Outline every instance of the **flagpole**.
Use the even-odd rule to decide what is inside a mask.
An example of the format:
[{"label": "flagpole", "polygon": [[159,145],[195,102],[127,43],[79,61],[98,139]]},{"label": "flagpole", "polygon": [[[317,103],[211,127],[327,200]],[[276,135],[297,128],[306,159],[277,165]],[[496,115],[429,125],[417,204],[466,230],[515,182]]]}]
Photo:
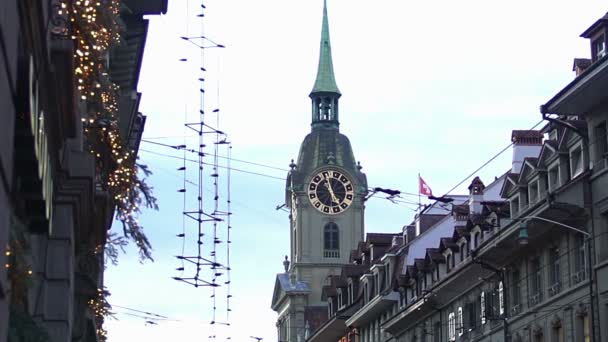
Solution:
[{"label": "flagpole", "polygon": [[418,194],[418,209],[420,212],[421,206],[421,202],[420,183],[421,177],[419,172],[418,175],[418,191],[419,189]]}]

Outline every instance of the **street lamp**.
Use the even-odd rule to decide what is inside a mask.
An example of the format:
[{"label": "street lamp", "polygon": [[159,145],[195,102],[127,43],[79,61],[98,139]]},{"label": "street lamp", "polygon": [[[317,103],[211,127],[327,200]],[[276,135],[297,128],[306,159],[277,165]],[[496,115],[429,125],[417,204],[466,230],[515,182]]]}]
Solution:
[{"label": "street lamp", "polygon": [[521,221],[519,229],[518,240],[519,244],[523,245],[527,245],[529,242],[528,226],[527,222],[533,219],[547,222],[558,225],[571,230],[575,231],[584,235],[589,239],[591,238],[591,234],[588,232],[572,226],[556,221],[537,216],[525,216],[527,217],[519,218],[520,222]]},{"label": "street lamp", "polygon": [[591,263],[592,259],[591,254],[591,249],[592,235],[588,232],[584,230],[556,221],[537,216],[527,216],[518,219],[522,222],[520,222],[519,231],[517,240],[520,245],[525,245],[529,244],[528,224],[526,223],[530,220],[539,220],[554,224],[582,234],[587,238],[585,240],[587,256],[587,269],[589,280],[590,312],[590,325],[591,341],[595,341],[595,333],[593,325],[594,320],[593,295],[593,281],[592,283],[593,275],[592,273],[593,269]]}]

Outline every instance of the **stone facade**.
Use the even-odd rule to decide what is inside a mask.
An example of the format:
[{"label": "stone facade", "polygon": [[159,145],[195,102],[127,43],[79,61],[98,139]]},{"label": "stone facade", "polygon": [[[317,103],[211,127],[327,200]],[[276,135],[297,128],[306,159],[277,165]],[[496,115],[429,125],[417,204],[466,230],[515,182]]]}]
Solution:
[{"label": "stone facade", "polygon": [[[608,141],[608,60],[606,48],[608,41],[608,13],[580,36],[590,40],[592,59],[575,59],[576,78],[541,107],[541,115],[548,123],[540,130],[513,130],[513,158],[511,168],[487,186],[477,177],[470,183],[468,195],[443,197],[420,212],[381,256],[369,256],[369,241],[363,242],[351,254],[350,262],[323,291],[329,304],[329,319],[310,336],[311,341],[336,341],[343,340],[367,342],[402,341],[603,341],[608,339],[608,327],[599,323],[608,320]],[[355,279],[349,269],[356,265],[363,268]]]},{"label": "stone facade", "polygon": [[[89,115],[78,91],[74,67],[75,44],[69,35],[67,17],[59,12],[62,2],[53,0],[37,1],[6,0],[0,3],[0,103],[2,124],[0,128],[0,266],[0,341],[97,341],[99,324],[91,304],[103,286],[103,245],[114,214],[114,207],[104,186],[100,184],[99,170],[92,155],[85,147],[82,120]],[[144,14],[166,13],[167,1],[124,0],[120,2],[123,37],[121,44],[110,52],[107,62],[109,77],[120,86],[118,100],[121,105],[117,114],[122,139],[128,148],[137,151],[145,117],[137,109],[139,98],[136,87],[147,31],[147,20],[143,19]],[[70,6],[72,1],[62,1]]]}]

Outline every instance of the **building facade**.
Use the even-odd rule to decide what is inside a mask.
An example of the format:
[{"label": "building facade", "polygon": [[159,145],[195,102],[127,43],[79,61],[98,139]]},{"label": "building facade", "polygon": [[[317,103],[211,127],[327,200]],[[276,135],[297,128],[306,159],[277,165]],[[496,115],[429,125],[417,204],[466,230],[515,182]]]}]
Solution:
[{"label": "building facade", "polygon": [[[142,15],[166,13],[167,1],[124,0],[92,2],[45,0],[41,1],[5,0],[0,3],[0,103],[2,124],[0,128],[0,266],[0,341],[97,341],[106,338],[102,326],[105,307],[103,279],[105,241],[115,212],[120,207],[113,186],[127,178],[111,178],[114,171],[132,169],[146,118],[138,110],[140,95],[137,86],[147,31],[147,22]],[[126,150],[130,156],[122,169],[110,154]],[[86,20],[83,12],[97,15],[96,21]]]},{"label": "building facade", "polygon": [[364,198],[367,193],[367,183],[365,175],[356,161],[348,138],[339,132],[339,102],[340,94],[334,75],[326,4],[324,3],[321,35],[320,54],[316,80],[310,95],[312,107],[311,131],[302,142],[297,163],[292,163],[287,178],[285,197],[290,213],[290,259],[286,263],[285,273],[278,273],[271,306],[279,315],[277,326],[280,341],[303,341],[327,316],[326,304],[323,300],[322,286],[330,281],[332,275],[339,275],[343,264],[348,263],[351,250],[363,239],[364,223]]},{"label": "building facade", "polygon": [[[608,317],[608,195],[608,75],[606,48],[608,42],[608,13],[580,35],[590,41],[591,59],[579,58],[574,60],[575,79],[541,107],[541,115],[547,122],[541,130],[517,130],[512,133],[513,155],[511,168],[487,186],[478,177],[472,181],[467,196],[444,196],[420,212],[416,217],[381,255],[366,259],[368,243],[362,243],[340,275],[333,277],[324,292],[329,305],[329,319],[308,339],[315,342],[345,340],[366,342],[403,341],[535,341],[603,341],[608,339],[608,328],[604,323]],[[356,281],[352,276],[352,267],[359,267]]]}]

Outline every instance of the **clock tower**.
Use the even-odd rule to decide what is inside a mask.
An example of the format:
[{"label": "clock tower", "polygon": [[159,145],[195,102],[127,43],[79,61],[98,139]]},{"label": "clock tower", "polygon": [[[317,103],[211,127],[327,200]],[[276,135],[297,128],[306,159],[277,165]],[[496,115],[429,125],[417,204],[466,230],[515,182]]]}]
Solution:
[{"label": "clock tower", "polygon": [[326,1],[324,0],[319,63],[315,83],[309,96],[311,100],[311,131],[301,144],[297,163],[292,162],[287,178],[285,194],[286,203],[290,211],[290,261],[285,260],[285,273],[278,274],[273,297],[272,308],[280,314],[277,324],[280,341],[296,342],[297,335],[302,340],[316,328],[312,318],[315,311],[327,311],[326,304],[322,299],[322,289],[328,276],[340,274],[341,266],[349,262],[350,253],[364,237],[364,198],[367,193],[367,183],[365,175],[356,161],[348,138],[339,132],[339,101],[341,94],[337,86],[333,68]]}]

